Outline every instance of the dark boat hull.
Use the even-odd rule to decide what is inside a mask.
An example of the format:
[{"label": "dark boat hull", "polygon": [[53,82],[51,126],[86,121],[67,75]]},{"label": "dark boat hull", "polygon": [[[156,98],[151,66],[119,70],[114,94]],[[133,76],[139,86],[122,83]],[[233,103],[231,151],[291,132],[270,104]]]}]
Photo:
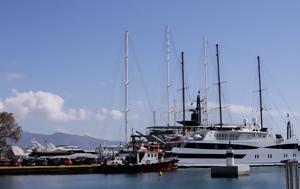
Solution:
[{"label": "dark boat hull", "polygon": [[97,166],[89,165],[80,165],[78,166],[14,166],[4,167],[0,167],[0,175],[43,175],[68,174],[85,174],[96,173]]},{"label": "dark boat hull", "polygon": [[174,170],[176,167],[177,160],[169,160],[171,161],[157,163],[153,164],[149,164],[137,165],[138,164],[130,165],[102,165],[98,167],[96,172],[99,173],[109,174],[126,173],[136,173],[155,172],[161,172],[159,171],[165,172]]},{"label": "dark boat hull", "polygon": [[154,164],[136,165],[89,165],[67,166],[20,166],[0,167],[0,175],[15,175],[48,174],[46,175],[53,174],[98,174],[96,173],[103,174],[107,174],[130,173],[137,173],[154,172],[158,172],[160,171],[165,172],[174,170],[176,167],[177,160],[170,160],[172,161],[158,163]]}]

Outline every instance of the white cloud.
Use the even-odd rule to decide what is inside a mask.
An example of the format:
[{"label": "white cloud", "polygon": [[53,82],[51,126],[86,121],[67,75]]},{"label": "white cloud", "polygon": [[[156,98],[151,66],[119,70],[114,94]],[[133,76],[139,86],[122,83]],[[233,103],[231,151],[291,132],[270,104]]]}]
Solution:
[{"label": "white cloud", "polygon": [[143,101],[139,100],[131,100],[130,102],[132,107],[139,108],[141,108],[145,106],[145,103]]},{"label": "white cloud", "polygon": [[100,110],[96,115],[96,119],[100,121],[103,121],[107,119],[108,111],[106,108],[101,108]]},{"label": "white cloud", "polygon": [[17,119],[26,119],[29,115],[33,114],[45,116],[48,120],[57,121],[64,121],[83,120],[87,118],[90,112],[82,108],[78,109],[65,109],[64,104],[64,99],[58,95],[48,92],[41,91],[35,92],[31,91],[27,92],[19,92],[13,89],[13,95],[1,101],[0,102],[0,111],[8,111],[14,113]]},{"label": "white cloud", "polygon": [[128,116],[130,120],[138,120],[140,118],[139,114],[132,112],[128,115]]},{"label": "white cloud", "polygon": [[[247,114],[253,112],[253,108],[252,108],[248,106],[233,104],[224,104],[221,106],[233,113],[240,114]],[[208,108],[211,109],[218,109],[219,107],[220,106],[216,103],[208,103]]]},{"label": "white cloud", "polygon": [[[233,104],[225,104],[222,106],[226,108],[224,109],[228,109],[231,112],[235,114],[241,114],[243,115],[252,113],[256,113],[259,111],[257,107],[256,109],[248,106]],[[268,114],[272,116],[278,117],[279,116],[283,116],[287,115],[288,112],[291,116],[300,117],[300,112],[294,111],[293,112],[286,110],[279,110],[267,109],[269,110],[264,110],[264,114]],[[218,109],[218,107],[219,105],[215,103],[208,103],[208,108],[211,109]]]},{"label": "white cloud", "polygon": [[247,114],[253,112],[253,108],[247,106],[232,104],[227,104],[227,105],[229,109],[232,113],[245,114]]},{"label": "white cloud", "polygon": [[122,112],[118,110],[112,110],[110,113],[110,114],[112,118],[112,119],[117,120],[123,119],[122,118]]},{"label": "white cloud", "polygon": [[70,133],[64,128],[60,127],[56,127],[55,131],[57,132],[64,133]]},{"label": "white cloud", "polygon": [[101,108],[99,112],[96,114],[96,118],[98,121],[115,120],[121,120],[123,116],[123,113],[121,111],[114,109],[113,109],[109,111],[109,110],[105,108]]},{"label": "white cloud", "polygon": [[4,76],[5,80],[10,81],[19,80],[25,77],[23,76],[25,75],[18,73],[14,72],[10,72],[12,73],[9,73]]}]

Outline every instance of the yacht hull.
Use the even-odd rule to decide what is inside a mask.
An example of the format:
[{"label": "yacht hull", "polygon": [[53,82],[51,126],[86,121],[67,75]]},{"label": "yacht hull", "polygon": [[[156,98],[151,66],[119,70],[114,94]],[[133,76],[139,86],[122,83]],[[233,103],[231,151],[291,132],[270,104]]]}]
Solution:
[{"label": "yacht hull", "polygon": [[216,141],[212,142],[206,141],[187,141],[180,147],[174,147],[171,152],[177,155],[178,159],[178,167],[200,167],[223,166],[226,162],[226,157],[225,157],[227,146],[233,146],[234,152],[234,160],[236,164],[247,164],[251,166],[260,166],[281,165],[285,160],[292,159],[298,160],[300,156],[298,153],[298,140],[290,140],[280,141],[276,140],[272,141],[265,140],[259,140],[257,141],[237,141],[233,142],[225,141]]}]

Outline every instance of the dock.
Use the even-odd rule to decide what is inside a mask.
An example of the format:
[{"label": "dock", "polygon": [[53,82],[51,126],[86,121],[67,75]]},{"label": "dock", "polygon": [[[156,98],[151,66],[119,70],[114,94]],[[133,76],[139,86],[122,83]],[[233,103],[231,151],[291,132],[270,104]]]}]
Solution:
[{"label": "dock", "polygon": [[16,175],[35,174],[82,174],[86,174],[97,173],[97,165],[70,165],[64,166],[66,165],[61,165],[59,166],[14,166],[0,167],[0,175]]}]

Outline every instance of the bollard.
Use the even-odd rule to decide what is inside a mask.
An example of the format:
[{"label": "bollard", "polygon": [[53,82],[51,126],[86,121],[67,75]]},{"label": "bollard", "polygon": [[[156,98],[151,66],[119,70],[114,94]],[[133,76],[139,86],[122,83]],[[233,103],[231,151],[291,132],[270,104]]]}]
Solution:
[{"label": "bollard", "polygon": [[286,189],[299,189],[299,178],[298,167],[298,163],[299,162],[295,161],[288,160],[286,163],[285,167],[286,169]]},{"label": "bollard", "polygon": [[289,165],[290,179],[290,185],[291,189],[294,189],[293,178],[293,162],[290,162]]},{"label": "bollard", "polygon": [[296,189],[299,189],[299,177],[298,166],[298,162],[296,162],[295,165],[295,179],[296,183],[295,181],[296,187]]},{"label": "bollard", "polygon": [[286,162],[285,166],[286,178],[286,189],[290,189],[290,185],[289,178],[290,177],[289,174],[289,162]]}]

